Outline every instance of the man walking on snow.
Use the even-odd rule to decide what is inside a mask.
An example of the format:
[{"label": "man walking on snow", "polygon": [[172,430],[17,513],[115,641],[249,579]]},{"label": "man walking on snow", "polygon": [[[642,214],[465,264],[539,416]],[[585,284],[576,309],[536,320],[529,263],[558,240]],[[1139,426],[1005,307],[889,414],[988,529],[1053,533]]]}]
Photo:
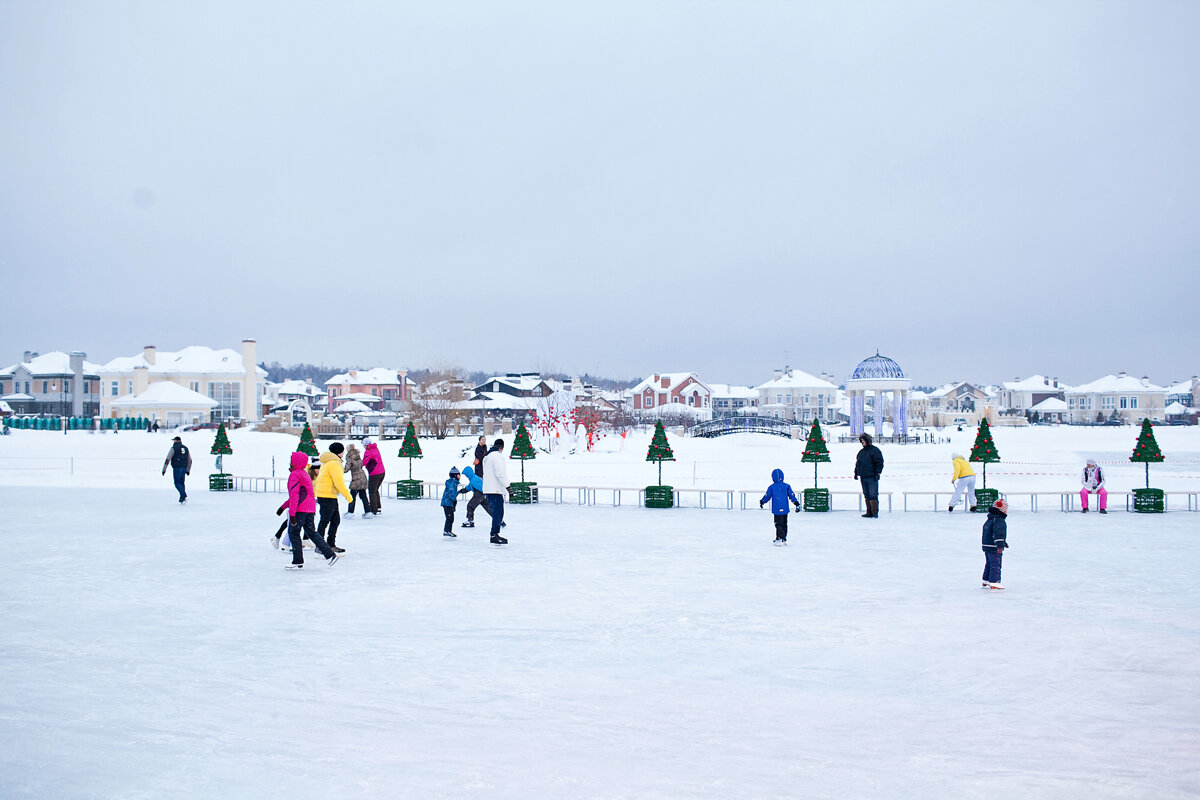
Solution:
[{"label": "man walking on snow", "polygon": [[164,462],[162,473],[165,476],[168,465],[172,468],[173,472],[174,485],[179,494],[179,503],[184,504],[187,498],[185,486],[185,477],[190,474],[192,463],[189,449],[182,442],[181,437],[176,436]]}]

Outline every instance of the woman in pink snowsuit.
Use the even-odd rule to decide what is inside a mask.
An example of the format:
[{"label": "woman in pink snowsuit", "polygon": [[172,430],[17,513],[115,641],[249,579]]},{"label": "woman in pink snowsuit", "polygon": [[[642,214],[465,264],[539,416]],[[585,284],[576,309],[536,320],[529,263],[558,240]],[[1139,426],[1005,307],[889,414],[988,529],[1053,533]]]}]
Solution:
[{"label": "woman in pink snowsuit", "polygon": [[316,509],[316,503],[312,480],[308,473],[308,457],[305,453],[297,451],[290,456],[291,470],[288,481],[288,509],[290,521],[288,535],[292,545],[292,563],[287,565],[287,569],[303,569],[303,551],[301,533],[302,529],[318,550],[326,558],[328,565],[332,565],[339,559],[316,529],[314,520]]},{"label": "woman in pink snowsuit", "polygon": [[1082,488],[1080,492],[1082,512],[1087,513],[1089,509],[1089,494],[1093,492],[1097,493],[1099,498],[1099,511],[1102,515],[1107,513],[1107,492],[1104,487],[1105,483],[1103,473],[1094,459],[1088,458],[1082,474]]},{"label": "woman in pink snowsuit", "polygon": [[382,458],[377,443],[368,437],[363,439],[364,449],[362,460],[368,474],[368,484],[369,508],[364,509],[364,518],[368,512],[374,515],[379,515],[381,511],[380,489],[384,481],[385,471]]}]

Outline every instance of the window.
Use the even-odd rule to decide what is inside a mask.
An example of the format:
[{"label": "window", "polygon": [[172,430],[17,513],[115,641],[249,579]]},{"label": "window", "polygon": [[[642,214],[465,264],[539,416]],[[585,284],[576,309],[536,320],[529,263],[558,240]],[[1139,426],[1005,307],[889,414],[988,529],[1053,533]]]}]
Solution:
[{"label": "window", "polygon": [[200,381],[189,381],[189,389],[194,392],[199,393],[200,391]]},{"label": "window", "polygon": [[63,389],[64,393],[71,393],[71,380],[63,380]]},{"label": "window", "polygon": [[212,409],[212,419],[221,420],[240,417],[241,409],[241,386],[240,382],[208,382],[208,396],[218,402],[218,406]]},{"label": "window", "polygon": [[1128,406],[1128,398],[1124,396],[1119,398],[1119,407],[1122,409],[1126,409]]},{"label": "window", "polygon": [[792,395],[788,394],[784,396],[786,397],[785,404],[791,405],[792,401]]},{"label": "window", "polygon": [[133,394],[133,382],[131,379],[127,381],[127,394]]},{"label": "window", "polygon": [[46,395],[49,391],[49,382],[44,379],[41,383],[41,393]]},{"label": "window", "polygon": [[1130,409],[1138,409],[1138,399],[1135,395],[1130,398]]},{"label": "window", "polygon": [[119,393],[119,389],[118,388],[119,382],[114,379],[111,383],[111,397],[117,397]]}]

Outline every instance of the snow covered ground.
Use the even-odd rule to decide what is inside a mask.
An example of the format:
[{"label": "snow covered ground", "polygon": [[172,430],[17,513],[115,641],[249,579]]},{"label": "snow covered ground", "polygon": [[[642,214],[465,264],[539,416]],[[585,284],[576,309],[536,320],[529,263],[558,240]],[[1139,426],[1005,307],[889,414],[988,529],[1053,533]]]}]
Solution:
[{"label": "snow covered ground", "polygon": [[[444,542],[437,503],[389,501],[381,519],[346,521],[339,539],[347,558],[293,574],[268,543],[280,496],[203,491],[212,433],[186,434],[195,452],[192,500],[181,508],[160,469],[169,436],[19,433],[0,439],[0,492],[10,547],[0,565],[0,668],[8,681],[0,706],[0,797],[761,798],[792,797],[1193,798],[1200,783],[1200,591],[1191,562],[1200,515],[1013,513],[1002,593],[981,591],[980,515],[896,512],[868,521],[851,512],[791,515],[791,547],[774,549],[768,512],[554,505],[508,508],[510,548],[489,548],[483,526]],[[1087,454],[1111,465],[1110,486],[1131,489],[1144,479],[1141,465],[1120,465],[1136,441],[1136,428],[994,430],[1004,463],[989,467],[989,482],[1010,490],[1072,488]],[[666,482],[762,490],[776,465],[800,488],[812,469],[798,462],[803,443],[748,437],[707,442],[671,437],[680,462],[663,466]],[[643,435],[599,453],[542,457],[526,465],[530,478],[548,483],[636,486],[654,482]],[[950,444],[886,448],[885,489],[948,487],[949,451],[969,449],[973,432]],[[1157,439],[1171,461],[1150,467],[1152,485],[1193,490],[1200,481],[1200,438],[1194,429],[1158,428]],[[237,430],[227,466],[237,474],[269,474],[271,455],[280,463],[296,439]],[[437,478],[471,440],[426,441],[416,477]],[[834,445],[834,463],[821,466],[822,484],[847,489],[852,445]],[[407,471],[393,459],[390,478]]]}]

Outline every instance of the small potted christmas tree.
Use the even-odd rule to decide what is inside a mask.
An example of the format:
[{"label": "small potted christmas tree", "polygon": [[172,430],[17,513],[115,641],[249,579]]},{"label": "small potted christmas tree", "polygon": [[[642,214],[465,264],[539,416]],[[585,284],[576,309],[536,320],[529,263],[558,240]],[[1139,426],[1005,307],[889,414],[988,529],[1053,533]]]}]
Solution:
[{"label": "small potted christmas tree", "polygon": [[409,459],[409,476],[407,480],[397,480],[397,499],[420,499],[422,492],[421,481],[412,479],[412,459],[424,457],[415,430],[414,424],[410,421],[407,426],[402,446],[398,453],[400,457]]},{"label": "small potted christmas tree", "polygon": [[300,436],[300,442],[295,451],[306,453],[311,459],[319,456],[319,452],[315,442],[314,436],[308,424],[306,422],[304,428]]},{"label": "small potted christmas tree", "polygon": [[234,483],[232,475],[223,472],[223,455],[233,453],[223,422],[218,427],[214,442],[210,450],[210,454],[216,455],[216,474],[209,474],[209,491],[232,491]]},{"label": "small potted christmas tree", "polygon": [[817,464],[831,461],[818,419],[814,419],[802,458],[802,463],[814,463],[814,488],[803,490],[803,509],[807,511],[825,512],[830,510],[830,498],[828,489],[818,488],[817,483]]},{"label": "small potted christmas tree", "polygon": [[1165,509],[1163,490],[1149,487],[1149,463],[1163,462],[1165,458],[1158,445],[1149,419],[1144,419],[1138,439],[1129,461],[1137,463],[1144,463],[1146,472],[1146,488],[1134,488],[1134,511],[1142,513],[1163,513]]},{"label": "small potted christmas tree", "polygon": [[660,419],[656,424],[655,430],[645,460],[658,462],[658,484],[654,486],[647,486],[645,490],[646,497],[645,504],[647,508],[673,508],[673,487],[662,485],[661,468],[662,461],[675,461],[673,452],[668,442],[663,424]]},{"label": "small potted christmas tree", "polygon": [[536,451],[531,442],[529,434],[522,420],[516,432],[510,459],[518,459],[521,463],[521,481],[510,483],[510,501],[515,504],[527,504],[534,503],[538,501],[536,482],[526,482],[524,472],[524,461],[536,458]]},{"label": "small potted christmas tree", "polygon": [[968,460],[972,462],[983,462],[982,475],[983,488],[975,490],[976,505],[974,510],[985,514],[999,497],[998,490],[988,489],[986,480],[986,464],[998,462],[1001,460],[992,437],[988,420],[985,416],[980,423],[976,439]]}]

